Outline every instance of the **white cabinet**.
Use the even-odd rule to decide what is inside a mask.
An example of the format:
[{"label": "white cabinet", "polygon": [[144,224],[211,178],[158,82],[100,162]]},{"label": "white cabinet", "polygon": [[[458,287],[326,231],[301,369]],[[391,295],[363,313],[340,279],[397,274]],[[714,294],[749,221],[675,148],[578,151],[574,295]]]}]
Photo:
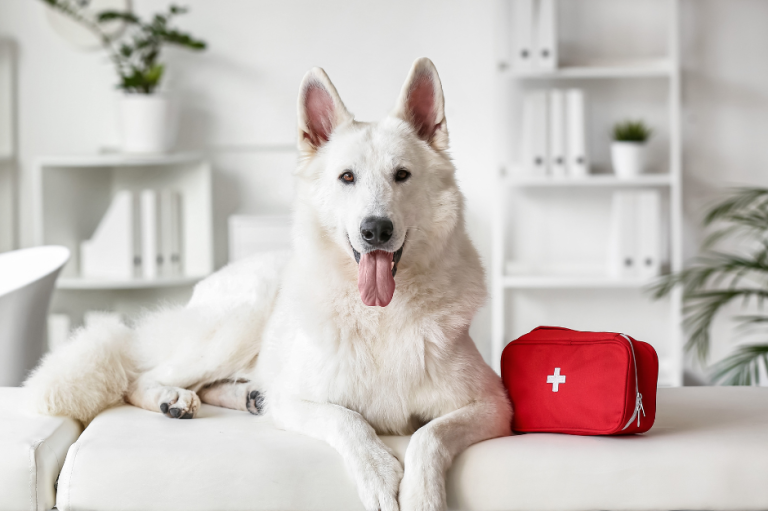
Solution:
[{"label": "white cabinet", "polygon": [[[504,345],[539,325],[554,325],[586,330],[622,331],[652,344],[660,356],[660,386],[681,386],[683,361],[680,293],[659,301],[651,300],[648,279],[611,277],[607,271],[611,235],[612,192],[619,190],[659,190],[661,229],[660,237],[662,272],[678,271],[682,264],[681,230],[680,71],[678,40],[678,1],[674,0],[643,2],[624,0],[613,2],[590,0],[558,1],[559,54],[562,60],[554,70],[515,69],[508,48],[513,47],[511,29],[516,25],[512,0],[502,1],[501,41],[499,73],[500,108],[498,117],[500,182],[497,191],[492,270],[493,317],[492,334],[492,360],[498,365]],[[590,174],[582,178],[526,174],[521,163],[523,97],[532,90],[581,88],[586,96],[587,138]],[[610,169],[611,125],[627,119],[642,119],[655,130],[649,151],[650,163],[649,172],[630,179],[618,179]],[[587,51],[609,46],[611,28],[599,28],[599,9],[613,11],[604,19],[625,19],[627,25],[647,23],[663,37],[661,42],[625,44],[630,54],[624,57],[609,54],[617,48],[609,48],[592,60]]]}]

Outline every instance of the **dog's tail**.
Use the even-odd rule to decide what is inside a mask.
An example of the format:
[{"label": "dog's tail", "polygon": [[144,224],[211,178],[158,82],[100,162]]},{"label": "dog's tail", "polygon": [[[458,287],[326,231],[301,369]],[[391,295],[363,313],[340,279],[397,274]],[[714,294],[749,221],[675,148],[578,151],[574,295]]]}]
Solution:
[{"label": "dog's tail", "polygon": [[130,353],[133,337],[133,331],[118,321],[101,320],[90,326],[77,330],[67,344],[46,355],[23,385],[30,391],[33,407],[43,414],[72,417],[87,425],[99,412],[122,400],[135,374],[134,363]]}]

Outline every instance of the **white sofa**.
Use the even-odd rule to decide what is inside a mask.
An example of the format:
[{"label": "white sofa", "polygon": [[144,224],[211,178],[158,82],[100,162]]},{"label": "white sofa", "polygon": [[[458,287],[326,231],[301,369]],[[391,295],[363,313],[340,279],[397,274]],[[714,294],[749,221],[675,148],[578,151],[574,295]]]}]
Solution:
[{"label": "white sofa", "polygon": [[[648,434],[622,437],[585,437],[545,434],[530,434],[486,441],[471,447],[458,457],[446,477],[450,509],[493,511],[582,510],[768,510],[768,388],[701,388],[659,389],[657,422]],[[59,479],[57,503],[59,511],[164,510],[362,510],[354,485],[336,452],[321,441],[275,429],[268,420],[243,413],[204,405],[195,421],[176,421],[128,405],[107,410],[95,419],[70,448]],[[8,478],[32,477],[28,462],[6,466],[7,458],[0,450],[0,488],[6,487]],[[0,489],[0,509],[44,509],[25,500],[9,506],[4,492]],[[402,459],[408,437],[383,437]],[[53,482],[52,473],[44,481]],[[7,419],[4,411],[0,423]]]}]

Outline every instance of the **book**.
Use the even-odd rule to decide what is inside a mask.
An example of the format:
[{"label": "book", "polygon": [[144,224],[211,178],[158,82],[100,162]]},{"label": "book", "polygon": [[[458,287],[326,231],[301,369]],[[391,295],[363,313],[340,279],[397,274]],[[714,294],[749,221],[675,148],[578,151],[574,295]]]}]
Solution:
[{"label": "book", "polygon": [[155,279],[162,274],[162,270],[163,260],[159,235],[159,206],[158,195],[156,191],[151,189],[146,189],[141,192],[140,198],[141,210],[141,219],[142,261],[143,277],[149,279]]},{"label": "book", "polygon": [[611,220],[608,261],[608,273],[612,278],[629,279],[636,278],[638,274],[637,253],[637,194],[633,191],[615,191],[612,196],[611,213]]},{"label": "book", "polygon": [[134,201],[133,194],[129,191],[123,190],[116,193],[107,210],[90,239],[82,241],[80,247],[80,272],[83,277],[120,279],[131,279],[134,275],[134,252],[136,244],[134,225]]},{"label": "book", "polygon": [[534,17],[534,0],[513,0],[513,25],[514,29],[513,46],[513,56],[512,60],[514,68],[521,71],[533,69],[533,39]]},{"label": "book", "polygon": [[547,176],[547,160],[548,150],[547,145],[548,123],[547,92],[542,90],[536,90],[526,93],[523,99],[523,113],[521,147],[522,168],[524,173],[531,176]]},{"label": "book", "polygon": [[533,41],[534,53],[533,66],[538,70],[553,70],[557,68],[558,54],[557,56],[556,0],[538,0],[535,9],[535,27]]},{"label": "book", "polygon": [[656,190],[643,190],[637,192],[637,247],[638,277],[645,279],[651,279],[658,276],[661,270],[660,236],[661,216],[660,192]]},{"label": "book", "polygon": [[567,175],[566,134],[566,128],[565,95],[563,91],[555,89],[549,92],[549,121],[548,125],[549,129],[549,141],[548,145],[549,149],[548,160],[550,172],[553,177],[564,177]]},{"label": "book", "polygon": [[589,174],[588,160],[586,146],[585,96],[583,90],[579,89],[570,89],[565,92],[566,112],[565,116],[567,128],[566,142],[567,146],[566,154],[568,174],[572,177],[578,178],[585,177]]}]

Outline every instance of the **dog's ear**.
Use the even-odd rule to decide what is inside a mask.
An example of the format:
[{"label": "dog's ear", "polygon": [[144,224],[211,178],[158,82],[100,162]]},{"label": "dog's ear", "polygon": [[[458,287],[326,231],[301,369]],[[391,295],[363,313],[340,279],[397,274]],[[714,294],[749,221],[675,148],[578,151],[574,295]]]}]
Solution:
[{"label": "dog's ear", "polygon": [[448,146],[448,139],[447,126],[444,113],[444,100],[442,88],[439,76],[435,67],[431,60],[427,58],[420,58],[415,61],[400,94],[394,115],[408,122],[413,126],[419,137],[426,141],[437,150],[446,150]]},{"label": "dog's ear", "polygon": [[302,151],[314,152],[330,139],[331,133],[340,125],[352,120],[353,116],[348,111],[341,100],[334,86],[323,69],[316,67],[307,72],[302,81],[298,99],[298,148]]}]

